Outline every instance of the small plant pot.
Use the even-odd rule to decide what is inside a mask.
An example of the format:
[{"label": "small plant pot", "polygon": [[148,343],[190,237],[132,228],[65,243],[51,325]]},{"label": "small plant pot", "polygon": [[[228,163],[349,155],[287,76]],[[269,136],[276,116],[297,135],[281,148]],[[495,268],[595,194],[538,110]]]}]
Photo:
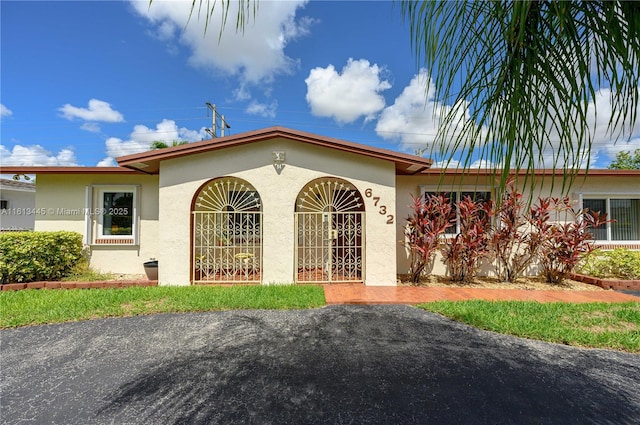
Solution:
[{"label": "small plant pot", "polygon": [[152,260],[154,261],[149,261],[144,263],[144,267],[148,280],[157,280],[158,278],[158,261],[156,260]]}]

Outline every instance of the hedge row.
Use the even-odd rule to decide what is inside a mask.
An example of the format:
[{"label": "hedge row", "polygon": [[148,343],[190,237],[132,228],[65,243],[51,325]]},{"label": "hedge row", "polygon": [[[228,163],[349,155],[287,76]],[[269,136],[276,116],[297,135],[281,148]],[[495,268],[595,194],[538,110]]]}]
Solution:
[{"label": "hedge row", "polygon": [[580,273],[599,278],[616,278],[630,280],[636,280],[640,279],[640,252],[630,250],[623,248],[619,248],[611,251],[602,251],[598,250],[589,255],[579,269]]},{"label": "hedge row", "polygon": [[12,283],[59,280],[72,272],[82,258],[82,235],[76,232],[58,231],[54,232],[13,232],[0,234],[0,283]]}]

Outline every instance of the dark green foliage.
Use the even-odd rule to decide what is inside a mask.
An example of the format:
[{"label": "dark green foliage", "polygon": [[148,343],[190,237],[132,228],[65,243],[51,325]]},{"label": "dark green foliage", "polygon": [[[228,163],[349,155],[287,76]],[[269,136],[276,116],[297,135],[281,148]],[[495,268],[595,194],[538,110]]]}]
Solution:
[{"label": "dark green foliage", "polygon": [[56,232],[20,232],[0,234],[0,283],[28,282],[46,280],[60,280],[75,269],[82,258],[82,237],[78,232],[58,231]]},{"label": "dark green foliage", "polygon": [[151,150],[164,149],[170,147],[172,147],[179,146],[190,143],[187,141],[179,141],[175,140],[170,144],[169,144],[163,141],[153,141],[150,146]]},{"label": "dark green foliage", "polygon": [[624,151],[620,152],[616,155],[616,159],[608,166],[609,169],[624,170],[624,169],[633,170],[640,170],[640,149],[636,149],[632,155],[630,151]]}]

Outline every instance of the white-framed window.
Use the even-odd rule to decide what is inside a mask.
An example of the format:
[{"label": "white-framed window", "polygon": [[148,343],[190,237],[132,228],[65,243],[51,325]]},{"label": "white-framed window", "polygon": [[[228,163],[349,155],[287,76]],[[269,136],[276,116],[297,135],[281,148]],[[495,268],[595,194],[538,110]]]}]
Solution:
[{"label": "white-framed window", "polygon": [[5,210],[9,208],[9,201],[7,200],[0,200],[0,210]]},{"label": "white-framed window", "polygon": [[614,221],[593,230],[594,238],[597,242],[636,243],[640,241],[640,194],[630,195],[615,195],[581,194],[581,207],[597,212],[607,214],[607,218]]},{"label": "white-framed window", "polygon": [[87,187],[87,212],[86,217],[87,223],[87,243],[95,245],[137,245],[139,229],[138,199],[139,185],[94,185]]},{"label": "white-framed window", "polygon": [[445,235],[452,236],[458,234],[460,231],[460,218],[455,206],[457,202],[463,199],[467,196],[470,196],[473,200],[486,202],[492,200],[492,192],[491,188],[485,187],[463,187],[450,191],[444,191],[433,186],[420,186],[420,192],[422,196],[443,194],[454,206],[451,213],[456,215],[451,219],[455,219],[455,225],[445,230]]}]

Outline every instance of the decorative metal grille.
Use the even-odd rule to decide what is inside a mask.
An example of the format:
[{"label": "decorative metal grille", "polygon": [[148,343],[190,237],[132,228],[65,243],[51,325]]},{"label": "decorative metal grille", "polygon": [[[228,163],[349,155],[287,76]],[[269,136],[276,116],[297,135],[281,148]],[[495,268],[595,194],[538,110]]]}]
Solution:
[{"label": "decorative metal grille", "polygon": [[237,178],[221,178],[209,182],[197,195],[193,214],[193,223],[192,274],[194,283],[219,282],[260,282],[262,263],[262,207],[259,194],[248,182]]},{"label": "decorative metal grille", "polygon": [[363,281],[364,263],[364,204],[358,190],[345,180],[328,178],[312,181],[299,193],[296,205],[296,226],[297,230],[296,247],[297,282],[359,282]]}]

